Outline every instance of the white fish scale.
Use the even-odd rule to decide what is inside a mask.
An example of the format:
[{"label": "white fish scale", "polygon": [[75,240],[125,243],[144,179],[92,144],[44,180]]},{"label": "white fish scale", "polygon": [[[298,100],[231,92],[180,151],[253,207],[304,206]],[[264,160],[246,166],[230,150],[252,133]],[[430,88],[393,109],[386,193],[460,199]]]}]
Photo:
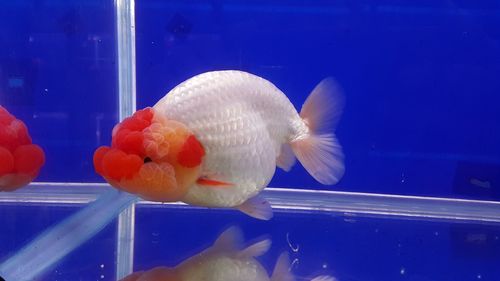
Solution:
[{"label": "white fish scale", "polygon": [[225,188],[212,188],[196,185],[189,189],[184,201],[191,204],[222,207],[231,207],[239,205],[255,195],[268,184],[274,174],[276,166],[276,158],[279,156],[281,145],[304,131],[305,125],[295,109],[286,96],[269,81],[248,73],[237,71],[218,71],[205,73],[194,77],[182,83],[173,89],[154,106],[155,110],[170,119],[184,123],[196,136],[203,145],[206,153],[202,166],[202,174],[215,179],[233,183],[235,187]]},{"label": "white fish scale", "polygon": [[[239,134],[234,134],[234,130],[226,130],[228,131],[217,130],[217,135],[208,134],[200,136],[200,142],[204,144],[206,151],[202,172],[207,176],[236,184],[230,188],[210,188],[197,186],[193,186],[188,193],[186,197],[186,202],[202,205],[217,206],[233,206],[241,204],[248,198],[256,194],[262,187],[267,185],[274,173],[275,165],[276,152],[271,140],[264,129],[259,115],[253,114],[255,116],[239,120],[235,128]],[[246,146],[244,143],[250,143]]]}]

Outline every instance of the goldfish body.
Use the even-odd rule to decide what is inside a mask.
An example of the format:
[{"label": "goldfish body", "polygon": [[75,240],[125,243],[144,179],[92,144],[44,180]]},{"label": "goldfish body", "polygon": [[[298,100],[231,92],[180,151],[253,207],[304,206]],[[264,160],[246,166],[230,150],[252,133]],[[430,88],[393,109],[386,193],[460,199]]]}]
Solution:
[{"label": "goldfish body", "polygon": [[[316,180],[324,184],[334,184],[342,177],[344,170],[342,149],[331,131],[339,119],[343,103],[335,82],[330,78],[323,80],[313,91],[306,101],[299,114],[285,94],[269,81],[249,73],[238,71],[216,71],[201,74],[187,80],[173,89],[154,106],[138,112],[114,128],[112,148],[102,147],[97,150],[94,159],[96,171],[107,179],[112,185],[153,201],[182,201],[189,204],[212,207],[234,207],[254,217],[267,220],[273,215],[268,203],[257,195],[271,181],[277,165],[287,171],[295,164],[295,156]],[[119,155],[110,160],[108,154]]]},{"label": "goldfish body", "polygon": [[[271,243],[270,239],[263,239],[243,249],[239,246],[242,242],[240,231],[236,228],[230,228],[219,236],[213,246],[194,256],[186,260],[174,268],[164,267],[157,267],[146,272],[137,272],[121,280],[122,281],[292,281],[296,279],[288,269],[290,265],[287,252],[282,253],[278,259],[271,278],[265,269],[255,258],[266,253],[270,247]],[[310,280],[312,281],[335,281],[334,277],[322,275]]]},{"label": "goldfish body", "polygon": [[38,146],[33,144],[25,124],[21,121],[17,119],[7,111],[4,107],[0,106],[0,191],[11,191],[28,184],[38,175],[39,171],[45,160],[44,151]]}]

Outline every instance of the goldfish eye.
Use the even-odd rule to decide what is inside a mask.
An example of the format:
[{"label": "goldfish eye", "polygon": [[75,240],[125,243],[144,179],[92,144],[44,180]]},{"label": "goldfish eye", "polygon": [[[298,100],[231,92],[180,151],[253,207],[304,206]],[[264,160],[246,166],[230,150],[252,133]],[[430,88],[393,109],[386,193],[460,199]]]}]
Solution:
[{"label": "goldfish eye", "polygon": [[144,163],[147,163],[152,162],[152,159],[149,157],[145,157],[144,159]]}]

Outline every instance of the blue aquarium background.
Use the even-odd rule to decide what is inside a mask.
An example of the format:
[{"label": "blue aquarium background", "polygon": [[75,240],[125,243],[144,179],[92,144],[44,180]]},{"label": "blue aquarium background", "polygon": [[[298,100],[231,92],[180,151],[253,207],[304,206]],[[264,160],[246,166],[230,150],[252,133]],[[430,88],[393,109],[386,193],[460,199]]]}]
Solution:
[{"label": "blue aquarium background", "polygon": [[[336,132],[346,154],[346,174],[337,186],[321,186],[298,164],[288,174],[278,169],[270,187],[425,196],[500,201],[500,1],[494,1],[305,1],[222,1],[187,1],[135,0],[137,108],[150,107],[180,82],[205,71],[228,69],[244,70],[268,79],[285,92],[298,110],[314,86],[324,77],[334,76],[343,89],[347,105]],[[266,234],[274,240],[271,251],[260,259],[270,272],[281,251],[288,251],[295,262],[292,268],[301,278],[330,273],[340,281],[409,280],[415,281],[500,280],[500,227],[486,222],[464,222],[335,213],[309,213],[280,209],[271,222],[256,221],[236,212],[174,208],[143,204],[136,209],[134,270],[144,270],[160,265],[172,266],[207,246],[227,227],[237,224],[249,240]],[[37,182],[104,183],[93,170],[92,155],[97,146],[110,144],[112,127],[118,122],[118,67],[115,4],[110,0],[15,0],[0,2],[0,103],[28,125],[32,139],[46,150],[47,160]],[[0,262],[47,228],[81,209],[84,205],[4,204],[0,201]],[[115,280],[117,224],[113,222],[39,280]]]},{"label": "blue aquarium background", "polygon": [[108,143],[111,139],[110,131],[118,120],[117,111],[117,80],[115,18],[113,1],[32,1],[17,0],[0,2],[0,104],[4,105],[9,111],[25,122],[35,143],[39,143],[47,151],[46,163],[38,180],[56,182],[90,182],[100,180],[93,171],[92,162],[93,151],[100,143]]},{"label": "blue aquarium background", "polygon": [[[500,4],[496,1],[385,1],[374,3],[363,1],[251,1],[161,1],[145,0],[136,2],[137,82],[138,107],[151,106],[177,84],[194,75],[210,70],[231,69],[245,70],[269,79],[287,94],[298,109],[313,88],[323,77],[334,76],[345,91],[346,107],[337,132],[346,154],[346,175],[338,186],[332,188],[319,185],[298,165],[288,174],[279,170],[271,185],[277,187],[311,188],[366,192],[500,200],[500,113],[498,106],[500,99]],[[66,181],[89,182],[99,181],[89,160],[95,148],[110,141],[110,129],[117,121],[116,40],[113,1],[61,1],[38,0],[34,1],[7,1],[0,6],[0,32],[1,102],[31,126],[33,138],[48,150],[47,164],[39,179],[43,181]],[[490,186],[470,184],[472,179]]]},{"label": "blue aquarium background", "polygon": [[[346,107],[337,132],[346,154],[346,175],[335,190],[432,196],[500,199],[500,78],[500,3],[492,1],[481,5],[468,1],[379,1],[304,1],[218,1],[170,2],[146,0],[137,2],[137,90],[139,108],[152,105],[177,84],[196,74],[216,69],[237,69],[251,72],[270,80],[287,94],[298,110],[314,86],[325,76],[334,76],[345,91]],[[289,174],[278,172],[271,186],[326,189],[309,176],[298,164]],[[471,178],[490,182],[492,188],[486,190],[470,184]]]}]

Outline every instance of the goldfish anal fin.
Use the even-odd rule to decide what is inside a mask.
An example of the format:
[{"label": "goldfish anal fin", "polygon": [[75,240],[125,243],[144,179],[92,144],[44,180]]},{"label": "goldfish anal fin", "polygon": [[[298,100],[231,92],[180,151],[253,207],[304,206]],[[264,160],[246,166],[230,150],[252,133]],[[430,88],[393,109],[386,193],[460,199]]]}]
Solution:
[{"label": "goldfish anal fin", "polygon": [[296,158],[294,154],[292,149],[289,144],[285,143],[286,144],[282,144],[281,149],[280,155],[277,159],[277,166],[284,170],[288,172],[292,168],[296,161]]},{"label": "goldfish anal fin", "polygon": [[232,183],[221,181],[216,180],[214,179],[206,178],[202,177],[197,180],[197,184],[201,186],[207,187],[226,188],[234,187],[234,184]]},{"label": "goldfish anal fin", "polygon": [[246,214],[252,217],[263,220],[268,220],[272,218],[273,214],[272,209],[268,201],[263,198],[259,196],[254,197],[249,199],[245,202],[237,207],[237,209]]}]

